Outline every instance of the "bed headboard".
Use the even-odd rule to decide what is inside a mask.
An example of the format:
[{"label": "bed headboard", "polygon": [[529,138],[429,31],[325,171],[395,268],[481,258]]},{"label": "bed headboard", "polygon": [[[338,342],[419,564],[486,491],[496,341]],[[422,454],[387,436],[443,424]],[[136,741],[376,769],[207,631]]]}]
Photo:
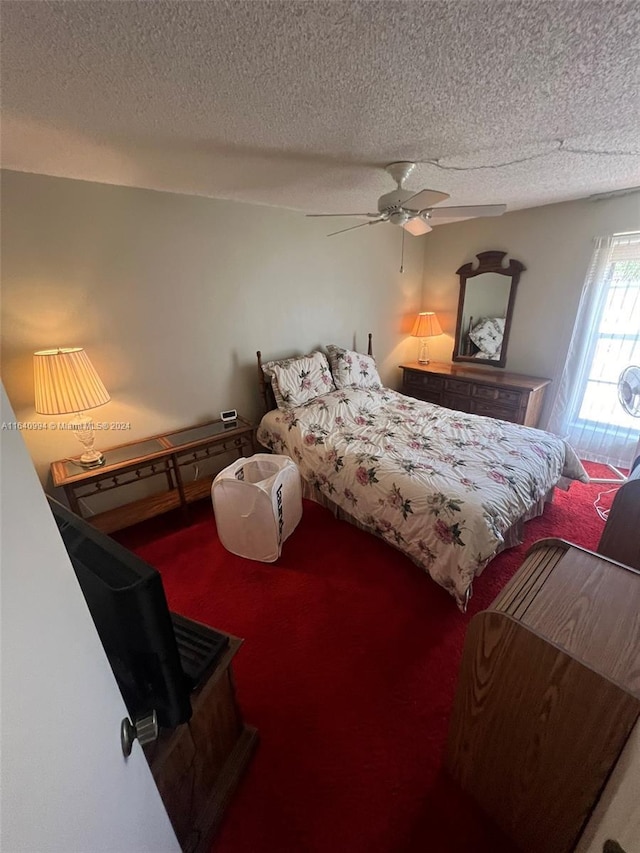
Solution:
[{"label": "bed headboard", "polygon": [[262,354],[259,350],[256,352],[258,365],[259,387],[260,393],[263,401],[263,405],[265,413],[277,408],[271,384],[266,381],[262,368]]},{"label": "bed headboard", "polygon": [[[277,407],[271,384],[266,379],[262,367],[262,355],[261,351],[257,351],[257,356],[259,383],[260,392],[263,402],[265,412],[271,411]],[[368,341],[367,354],[373,357],[372,338],[372,333],[368,333]]]}]

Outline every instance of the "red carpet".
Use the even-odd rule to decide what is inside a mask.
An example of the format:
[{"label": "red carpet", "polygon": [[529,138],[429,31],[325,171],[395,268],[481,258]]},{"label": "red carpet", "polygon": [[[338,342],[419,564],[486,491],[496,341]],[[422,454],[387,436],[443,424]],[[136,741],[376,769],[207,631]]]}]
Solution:
[{"label": "red carpet", "polygon": [[[460,614],[449,596],[401,554],[379,540],[333,518],[327,510],[306,501],[302,523],[286,543],[280,562],[270,565],[247,561],[227,553],[218,542],[209,502],[195,508],[193,525],[184,529],[169,515],[121,533],[118,538],[161,571],[171,609],[247,639],[234,663],[239,697],[246,720],[257,726],[262,742],[232,802],[214,848],[215,853],[343,853],[498,853],[513,849],[442,773],[442,757],[466,627],[472,615],[489,604],[521,563],[527,547],[537,539],[554,535],[594,549],[604,526],[592,503],[605,486],[573,484],[569,493],[559,492],[543,518],[528,522],[526,543],[499,556],[477,580],[468,615]],[[613,494],[602,499],[608,507]],[[592,476],[601,468],[591,465]]]}]

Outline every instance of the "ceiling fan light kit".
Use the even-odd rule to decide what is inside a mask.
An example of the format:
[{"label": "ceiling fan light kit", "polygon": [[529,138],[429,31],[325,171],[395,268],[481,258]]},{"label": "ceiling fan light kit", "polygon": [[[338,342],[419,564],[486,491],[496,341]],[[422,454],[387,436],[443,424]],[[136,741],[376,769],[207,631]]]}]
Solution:
[{"label": "ceiling fan light kit", "polygon": [[445,208],[433,207],[451,196],[447,193],[429,189],[414,191],[405,188],[404,183],[417,166],[414,162],[400,161],[386,165],[385,170],[397,183],[396,189],[382,195],[377,202],[378,213],[328,214],[306,214],[312,217],[339,216],[366,216],[370,221],[332,232],[328,236],[332,236],[362,227],[386,222],[401,227],[413,236],[421,236],[432,230],[429,220],[438,219],[450,220],[502,215],[506,210],[506,205],[460,206]]},{"label": "ceiling fan light kit", "polygon": [[429,232],[432,230],[431,226],[424,220],[417,218],[405,223],[404,230],[414,236],[420,236]]}]

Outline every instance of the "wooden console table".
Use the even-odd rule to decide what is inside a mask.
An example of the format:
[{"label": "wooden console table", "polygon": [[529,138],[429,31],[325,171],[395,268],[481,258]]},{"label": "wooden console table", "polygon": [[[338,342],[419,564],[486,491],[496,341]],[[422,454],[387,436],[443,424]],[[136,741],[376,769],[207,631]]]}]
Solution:
[{"label": "wooden console table", "polygon": [[523,565],[489,609],[474,616],[468,628],[448,743],[446,765],[452,776],[526,853],[569,853],[574,846],[624,748],[640,712],[640,669],[637,662],[640,645],[640,572],[559,540],[538,541],[529,551]]},{"label": "wooden console table", "polygon": [[73,459],[64,459],[51,463],[51,473],[54,486],[63,488],[73,512],[84,517],[80,500],[139,483],[154,477],[157,492],[91,516],[86,519],[103,532],[110,533],[178,507],[182,508],[186,521],[188,517],[188,503],[209,495],[212,476],[202,476],[188,483],[184,482],[181,469],[222,454],[251,455],[254,451],[254,428],[246,419],[239,417],[233,422],[217,420],[165,433],[123,444],[103,451],[105,460],[103,465],[86,469]]},{"label": "wooden console table", "polygon": [[231,662],[243,641],[229,635],[230,644],[210,676],[191,698],[193,714],[191,720],[173,730],[161,731],[158,741],[143,747],[155,781],[179,842],[184,853],[209,853],[212,837],[220,823],[225,809],[252,755],[258,740],[257,729],[244,723],[236,697]]},{"label": "wooden console table", "polygon": [[500,419],[528,426],[536,427],[540,418],[546,387],[552,380],[504,372],[495,372],[450,364],[431,362],[425,365],[416,362],[399,365],[403,371],[402,394],[456,410]]}]

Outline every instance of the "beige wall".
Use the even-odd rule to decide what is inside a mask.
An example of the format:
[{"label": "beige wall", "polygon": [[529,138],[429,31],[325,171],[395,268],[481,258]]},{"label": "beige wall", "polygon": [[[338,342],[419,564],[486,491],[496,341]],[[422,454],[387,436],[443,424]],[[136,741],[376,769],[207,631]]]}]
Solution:
[{"label": "beige wall", "polygon": [[[418,343],[407,335],[417,310],[436,310],[445,334],[429,342],[433,360],[451,360],[458,296],[457,268],[483,250],[500,248],[524,263],[508,351],[507,370],[559,379],[595,235],[640,228],[640,194],[599,202],[579,201],[515,212],[498,219],[482,219],[438,227],[424,238],[406,238],[405,274],[399,274],[400,230],[385,225],[327,239],[325,235],[335,220],[311,220],[298,213],[273,208],[4,171],[2,175],[2,365],[5,387],[20,420],[51,421],[33,413],[32,351],[53,346],[84,345],[111,394],[113,401],[93,413],[96,420],[131,422],[131,431],[99,438],[104,446],[216,416],[220,409],[234,407],[254,420],[260,413],[254,353],[259,347],[267,358],[299,352],[330,342],[365,348],[367,332],[371,330],[383,380],[393,387],[399,385],[398,363],[416,357]],[[77,452],[70,433],[24,433],[40,475],[45,479],[50,461]]]},{"label": "beige wall", "polygon": [[[478,219],[436,228],[425,237],[426,243],[422,310],[432,310],[437,313],[445,334],[430,343],[431,359],[449,362],[453,351],[459,288],[459,280],[455,272],[461,265],[474,259],[477,252],[501,249],[527,266],[519,282],[508,350],[506,370],[532,375],[552,378],[557,384],[563,369],[581,292],[593,249],[593,238],[602,234],[630,231],[640,229],[640,194],[635,194],[597,202],[583,200],[517,211],[495,219]],[[553,385],[547,396],[542,425],[546,422],[553,397]]]},{"label": "beige wall", "polygon": [[[254,351],[261,349],[267,358],[302,352],[329,342],[366,348],[366,333],[371,330],[383,380],[392,385],[399,381],[397,366],[416,342],[401,331],[420,307],[424,239],[408,238],[405,242],[405,274],[399,274],[401,231],[388,225],[362,229],[328,239],[325,235],[338,220],[314,220],[297,213],[272,208],[5,171],[2,175],[2,362],[4,384],[19,420],[52,421],[33,413],[32,352],[45,347],[78,345],[85,347],[111,395],[113,401],[92,413],[95,420],[132,422],[124,441],[216,416],[221,409],[234,407],[252,419],[260,414]],[[51,460],[76,453],[76,441],[69,433],[27,432],[24,437],[42,478]],[[102,446],[122,442],[123,434],[108,434]]]}]

